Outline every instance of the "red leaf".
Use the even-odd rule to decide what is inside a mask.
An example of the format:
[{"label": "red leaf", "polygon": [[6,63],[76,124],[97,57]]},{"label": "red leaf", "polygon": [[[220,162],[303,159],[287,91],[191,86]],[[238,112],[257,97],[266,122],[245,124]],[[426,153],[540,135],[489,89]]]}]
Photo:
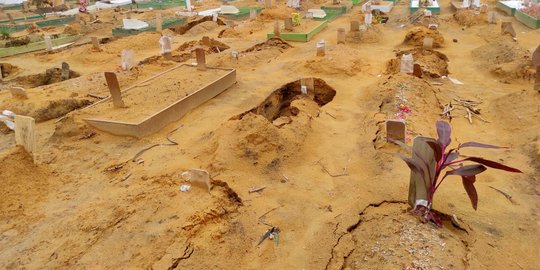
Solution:
[{"label": "red leaf", "polygon": [[484,166],[475,164],[477,165],[466,165],[451,171],[446,172],[446,175],[451,175],[470,176],[474,176],[483,172],[488,169]]},{"label": "red leaf", "polygon": [[474,186],[474,181],[475,183],[476,177],[474,176],[462,176],[462,182],[465,189],[471,201],[472,205],[472,206],[476,211],[478,202],[478,197],[477,192]]},{"label": "red leaf", "polygon": [[443,147],[444,148],[449,145],[450,145],[451,141],[450,135],[451,133],[451,128],[449,124],[447,122],[443,121],[437,121],[436,124],[437,132],[439,137],[438,141]]},{"label": "red leaf", "polygon": [[442,149],[438,142],[434,141],[426,141],[426,142],[432,149],[433,150],[436,161],[439,162],[442,157]]},{"label": "red leaf", "polygon": [[492,168],[502,170],[511,172],[522,173],[519,169],[513,168],[499,163],[494,161],[488,160],[478,157],[468,157],[463,160],[468,160],[476,162]]},{"label": "red leaf", "polygon": [[501,147],[493,145],[486,144],[475,142],[465,142],[467,143],[460,144],[459,148],[470,147],[488,148],[497,149],[504,148],[508,148],[506,147]]}]

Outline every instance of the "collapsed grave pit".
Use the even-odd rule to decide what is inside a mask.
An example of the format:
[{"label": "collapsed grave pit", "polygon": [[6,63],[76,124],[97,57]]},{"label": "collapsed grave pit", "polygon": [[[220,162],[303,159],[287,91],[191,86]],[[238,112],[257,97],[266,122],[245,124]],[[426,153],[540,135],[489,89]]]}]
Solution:
[{"label": "collapsed grave pit", "polygon": [[[25,76],[21,76],[9,81],[15,84],[27,88],[33,88],[41,86],[48,85],[60,82],[65,80],[62,79],[62,68],[51,68],[42,73],[29,75]],[[69,70],[69,77],[67,80],[75,78],[80,77],[80,75],[77,71]]]},{"label": "collapsed grave pit", "polygon": [[[258,106],[240,115],[233,118],[234,119],[242,119],[244,115],[251,113],[258,114],[263,116],[270,121],[273,121],[283,116],[298,115],[298,109],[290,105],[293,101],[302,97],[301,87],[302,85],[302,80],[298,80],[282,86],[276,90],[269,96]],[[336,91],[323,80],[318,78],[313,78],[314,85],[314,89],[312,93],[308,92],[308,96],[313,96],[313,101],[320,107],[321,107],[332,101],[336,94]]]}]

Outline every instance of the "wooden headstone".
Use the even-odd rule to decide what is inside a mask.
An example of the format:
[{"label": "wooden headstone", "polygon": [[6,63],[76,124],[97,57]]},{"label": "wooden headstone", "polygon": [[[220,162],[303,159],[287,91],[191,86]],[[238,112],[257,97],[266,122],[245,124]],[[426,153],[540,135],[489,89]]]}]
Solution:
[{"label": "wooden headstone", "polygon": [[64,62],[62,62],[61,75],[61,79],[64,80],[68,80],[70,77],[70,68],[68,63]]},{"label": "wooden headstone", "polygon": [[105,76],[108,87],[111,94],[111,99],[112,97],[114,107],[122,108],[126,106],[125,105],[122,99],[120,88],[117,78],[116,74],[112,72],[105,72]]},{"label": "wooden headstone", "polygon": [[421,66],[418,64],[414,64],[413,67],[413,75],[419,78],[422,78],[423,74],[423,72]]},{"label": "wooden headstone", "polygon": [[12,13],[7,12],[6,14],[8,18],[9,19],[11,24],[15,24],[15,22],[11,14]]},{"label": "wooden headstone", "polygon": [[271,8],[272,6],[272,0],[264,0],[265,2],[265,7],[267,8]]},{"label": "wooden headstone", "polygon": [[337,31],[337,44],[345,44],[346,35],[345,28],[338,28]]},{"label": "wooden headstone", "polygon": [[211,45],[210,38],[207,36],[203,36],[202,38],[202,42],[204,46],[206,46],[210,47]]},{"label": "wooden headstone", "polygon": [[274,25],[274,36],[276,37],[280,37],[280,27],[279,22],[276,21]]},{"label": "wooden headstone", "polygon": [[16,115],[14,121],[15,119],[15,140],[17,145],[22,145],[26,151],[34,157],[36,146],[35,122],[34,118],[26,116]]},{"label": "wooden headstone", "polygon": [[285,30],[290,31],[294,30],[293,29],[293,25],[292,18],[286,18],[284,21],[284,26]]},{"label": "wooden headstone", "polygon": [[24,88],[20,87],[11,87],[10,90],[10,94],[11,92],[12,97],[20,99],[27,99],[28,97],[26,92]]},{"label": "wooden headstone", "polygon": [[482,4],[480,8],[480,13],[483,13],[484,14],[488,12],[488,5],[486,4]]},{"label": "wooden headstone", "polygon": [[354,20],[356,21],[351,21],[350,24],[350,31],[359,31],[360,29],[360,25],[359,21]]},{"label": "wooden headstone", "polygon": [[516,33],[512,25],[512,22],[502,22],[501,27],[501,34],[504,35],[508,33],[509,34],[514,38],[516,37]]},{"label": "wooden headstone", "polygon": [[405,132],[406,130],[405,121],[401,120],[386,120],[387,141],[391,142],[395,141],[399,141],[405,143]]},{"label": "wooden headstone", "polygon": [[195,49],[196,53],[197,65],[197,69],[200,70],[206,70],[205,53],[204,49],[202,48],[199,48]]},{"label": "wooden headstone", "polygon": [[98,38],[94,36],[95,37],[91,37],[92,45],[93,45],[93,49],[98,50],[100,50],[99,43],[99,42]]},{"label": "wooden headstone", "polygon": [[425,39],[424,37],[423,44],[423,49],[427,50],[431,50],[433,46],[433,38],[426,37]]},{"label": "wooden headstone", "polygon": [[131,19],[131,11],[127,11],[126,15],[126,19]]},{"label": "wooden headstone", "polygon": [[536,73],[534,89],[535,90],[540,92],[540,44],[533,53],[532,56],[532,63],[536,68]]},{"label": "wooden headstone", "polygon": [[156,12],[156,32],[157,32],[161,33],[162,31],[162,14],[158,12],[157,14]]}]

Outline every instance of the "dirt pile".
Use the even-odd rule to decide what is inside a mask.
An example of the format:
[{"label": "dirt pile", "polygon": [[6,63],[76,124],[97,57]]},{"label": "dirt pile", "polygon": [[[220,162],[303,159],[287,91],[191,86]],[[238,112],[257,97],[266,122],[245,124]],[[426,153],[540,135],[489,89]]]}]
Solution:
[{"label": "dirt pile", "polygon": [[457,12],[453,14],[453,17],[458,24],[462,26],[466,26],[469,27],[475,25],[483,24],[487,24],[487,15],[482,13],[476,14],[477,13],[473,10],[465,9],[467,10],[461,10],[455,11]]},{"label": "dirt pile", "polygon": [[402,73],[398,73],[388,77],[378,85],[379,93],[379,98],[381,102],[377,116],[378,130],[373,141],[375,148],[383,147],[386,143],[386,134],[385,119],[397,119],[406,121],[407,136],[405,141],[409,141],[417,135],[425,135],[434,136],[431,125],[441,117],[439,115],[442,102],[439,100],[444,98],[440,92],[424,80],[411,75]]},{"label": "dirt pile", "polygon": [[258,18],[259,19],[266,21],[283,20],[290,17],[292,13],[294,13],[298,11],[294,9],[284,5],[283,6],[279,6],[279,7],[275,6],[268,8],[263,9]]},{"label": "dirt pile", "polygon": [[472,57],[479,63],[479,67],[489,70],[493,74],[502,79],[518,79],[533,80],[535,74],[535,70],[532,64],[530,53],[515,42],[506,37],[500,37],[484,45],[472,50]]},{"label": "dirt pile", "polygon": [[384,203],[380,205],[371,206],[362,212],[357,225],[348,228],[347,232],[332,250],[334,256],[326,269],[375,269],[380,267],[381,263],[390,269],[462,269],[467,265],[468,241],[469,235],[465,232],[453,228],[449,229],[439,230],[428,224],[421,223],[406,211],[406,204],[398,203]]},{"label": "dirt pile", "polygon": [[210,146],[206,151],[210,158],[208,168],[215,172],[220,172],[230,167],[227,163],[240,161],[245,166],[253,166],[266,173],[278,173],[281,164],[290,158],[294,157],[296,152],[301,148],[306,137],[310,131],[310,124],[319,115],[319,107],[331,101],[337,93],[321,79],[314,79],[314,86],[315,92],[308,91],[308,95],[302,95],[300,90],[301,82],[297,81],[285,85],[275,91],[260,105],[233,118],[222,125],[212,136]]},{"label": "dirt pile", "polygon": [[[209,43],[205,44],[202,40],[195,40],[183,43],[180,47],[173,51],[171,60],[177,62],[183,62],[196,57],[195,52],[195,48],[204,48],[206,55],[217,53],[220,53],[230,48],[229,46],[221,42],[214,39],[209,39]],[[164,57],[160,55],[152,56],[141,61],[140,64],[161,64],[165,66],[168,65],[164,61]]]},{"label": "dirt pile", "polygon": [[378,43],[382,38],[382,34],[379,28],[380,27],[376,25],[372,25],[371,27],[363,29],[361,27],[360,31],[349,31],[346,36],[346,40],[347,42],[358,43]]},{"label": "dirt pile", "polygon": [[261,64],[260,59],[273,59],[280,55],[293,46],[285,41],[278,37],[275,37],[270,39],[263,42],[257,44],[243,51],[238,53],[238,57],[234,58],[229,54],[224,54],[217,58],[213,64],[213,65],[225,67],[232,67],[247,66],[251,67],[254,65]]},{"label": "dirt pile", "polygon": [[442,47],[442,45],[444,42],[444,38],[441,33],[437,30],[429,29],[427,27],[419,26],[421,27],[416,27],[412,29],[407,33],[403,42],[404,44],[414,46],[423,46],[424,38],[428,37],[433,38],[433,47],[436,48]]},{"label": "dirt pile", "polygon": [[216,28],[221,25],[226,25],[219,17],[216,23],[212,21],[212,16],[206,16],[201,18],[188,21],[188,23],[174,28],[174,32],[182,35],[188,32],[192,35],[196,35],[204,33],[208,31]]},{"label": "dirt pile", "polygon": [[0,201],[0,232],[2,232],[0,239],[5,241],[4,237],[13,238],[29,229],[30,224],[43,217],[35,214],[44,211],[39,209],[39,203],[45,199],[48,195],[48,191],[51,187],[51,182],[54,177],[50,171],[42,166],[35,165],[30,155],[21,147],[16,147],[5,152],[0,158],[0,163],[3,167],[0,171],[0,196],[3,198]]},{"label": "dirt pile", "polygon": [[20,69],[16,66],[8,63],[0,63],[0,67],[2,78],[6,78],[12,75],[17,73],[19,70]]},{"label": "dirt pile", "polygon": [[448,75],[448,57],[444,54],[437,51],[431,50],[425,50],[421,48],[413,49],[412,50],[400,51],[396,53],[397,58],[390,60],[387,64],[386,74],[394,74],[400,72],[401,58],[403,54],[413,54],[414,63],[420,65],[422,69],[423,74],[433,78],[437,78]]},{"label": "dirt pile", "polygon": [[304,67],[310,71],[327,75],[343,75],[354,76],[365,66],[359,55],[360,55],[359,51],[350,47],[343,45],[340,45],[326,50],[324,57],[315,56],[310,59],[305,61]]}]

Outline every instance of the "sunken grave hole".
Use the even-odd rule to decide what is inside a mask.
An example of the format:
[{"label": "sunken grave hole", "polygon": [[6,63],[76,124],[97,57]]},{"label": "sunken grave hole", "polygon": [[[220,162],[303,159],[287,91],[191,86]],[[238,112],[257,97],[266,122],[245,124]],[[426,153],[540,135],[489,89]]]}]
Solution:
[{"label": "sunken grave hole", "polygon": [[[233,118],[233,120],[242,119],[246,114],[251,113],[262,115],[271,122],[280,117],[285,116],[294,116],[298,114],[298,109],[291,107],[291,102],[302,97],[301,87],[302,85],[302,79],[288,83],[282,86],[270,94],[260,105]],[[313,78],[314,90],[308,90],[307,96],[312,97],[315,102],[321,107],[332,101],[336,94],[336,90],[329,85],[324,80],[317,78]],[[306,81],[312,79],[306,77]]]}]

